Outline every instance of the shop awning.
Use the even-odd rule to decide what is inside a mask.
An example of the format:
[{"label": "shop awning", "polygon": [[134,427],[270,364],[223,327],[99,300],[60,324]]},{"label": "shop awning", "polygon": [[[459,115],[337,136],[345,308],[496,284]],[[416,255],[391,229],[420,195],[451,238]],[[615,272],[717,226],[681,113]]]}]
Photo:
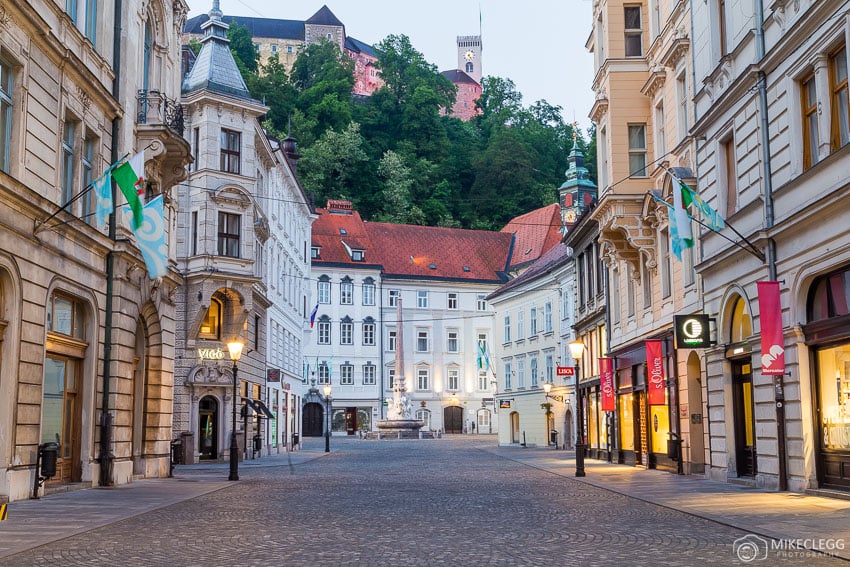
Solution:
[{"label": "shop awning", "polygon": [[243,398],[247,406],[251,407],[258,416],[262,418],[275,419],[274,413],[273,415],[267,406],[260,400],[255,400],[247,398]]}]

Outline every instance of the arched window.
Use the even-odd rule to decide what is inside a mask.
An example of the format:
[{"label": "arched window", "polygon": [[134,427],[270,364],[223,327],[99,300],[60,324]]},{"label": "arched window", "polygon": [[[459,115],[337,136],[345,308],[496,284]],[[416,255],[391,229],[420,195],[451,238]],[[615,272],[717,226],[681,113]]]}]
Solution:
[{"label": "arched window", "polygon": [[465,64],[467,65],[466,66],[465,69],[466,73],[472,73],[473,71],[474,66],[473,63],[469,62]]},{"label": "arched window", "polygon": [[216,298],[212,298],[206,315],[199,330],[199,338],[211,340],[219,340],[221,336],[221,331],[223,307],[222,302]]},{"label": "arched window", "polygon": [[850,314],[850,268],[843,271],[825,276],[816,280],[811,289],[808,302],[808,322],[813,322]]},{"label": "arched window", "polygon": [[746,302],[742,297],[738,296],[735,301],[731,312],[729,334],[729,342],[734,343],[743,342],[752,335],[752,325],[748,307]]},{"label": "arched window", "polygon": [[144,30],[143,63],[143,83],[142,87],[145,92],[150,91],[150,81],[154,34],[150,20],[146,20]]}]

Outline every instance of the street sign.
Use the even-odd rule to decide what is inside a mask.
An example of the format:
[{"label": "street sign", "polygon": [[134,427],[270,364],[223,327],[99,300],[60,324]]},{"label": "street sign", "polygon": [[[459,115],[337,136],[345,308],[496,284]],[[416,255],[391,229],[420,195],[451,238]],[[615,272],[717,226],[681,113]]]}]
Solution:
[{"label": "street sign", "polygon": [[556,376],[571,377],[575,375],[575,367],[569,366],[556,366]]}]

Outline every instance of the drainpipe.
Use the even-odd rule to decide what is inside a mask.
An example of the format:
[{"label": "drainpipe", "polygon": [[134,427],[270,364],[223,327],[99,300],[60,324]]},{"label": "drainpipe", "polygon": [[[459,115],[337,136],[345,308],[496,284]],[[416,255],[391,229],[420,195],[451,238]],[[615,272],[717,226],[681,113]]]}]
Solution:
[{"label": "drainpipe", "polygon": [[[763,15],[764,11],[763,0],[756,0],[756,25],[757,53],[759,68],[757,76],[761,126],[761,143],[763,150],[762,164],[764,183],[764,218],[765,230],[769,234],[774,225],[774,208],[772,192],[772,176],[771,171],[768,108],[768,102],[766,90],[766,76],[761,66],[764,60],[766,49],[763,27],[764,21]],[[787,443],[785,422],[784,391],[783,376],[773,376],[777,425],[777,446],[779,490],[784,491],[788,490],[787,467]],[[768,265],[768,276],[770,281],[777,281],[776,258],[776,242],[770,235],[767,240],[766,258]]]},{"label": "drainpipe", "polygon": [[[106,262],[106,287],[102,392],[100,422],[100,463],[99,486],[113,486],[113,464],[114,456],[111,451],[113,427],[113,416],[109,411],[111,354],[112,346],[114,275],[115,253],[114,249],[117,233],[117,218],[114,209],[110,216],[108,234],[114,248],[107,253]],[[113,96],[119,101],[120,89],[121,32],[122,0],[115,0],[113,35]],[[116,163],[118,156],[119,118],[113,118],[111,128],[112,139],[110,157],[110,163]],[[111,186],[113,203],[117,201],[116,186],[113,179]]]}]

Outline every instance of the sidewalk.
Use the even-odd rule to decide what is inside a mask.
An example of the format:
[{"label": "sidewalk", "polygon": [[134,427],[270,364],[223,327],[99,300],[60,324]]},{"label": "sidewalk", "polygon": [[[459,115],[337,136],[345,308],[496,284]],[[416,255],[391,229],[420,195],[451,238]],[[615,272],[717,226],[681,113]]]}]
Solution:
[{"label": "sidewalk", "polygon": [[828,549],[830,553],[850,561],[850,500],[837,499],[786,492],[775,492],[704,479],[700,477],[678,475],[667,472],[614,464],[592,459],[585,459],[586,477],[575,478],[575,452],[545,448],[500,447],[483,449],[505,458],[530,466],[650,503],[687,513],[744,530],[750,533],[778,540],[809,540],[802,543],[808,549],[824,549],[825,543],[819,546],[817,542],[827,539],[842,540],[843,549]]},{"label": "sidewalk", "polygon": [[[8,503],[8,519],[0,523],[0,560],[5,557],[141,514],[226,488],[232,485],[228,480],[229,462],[176,466],[173,478],[145,479],[114,487],[85,489],[49,495],[38,500],[21,500]],[[299,464],[321,457],[324,453],[317,450],[301,450],[242,462],[238,465],[240,471],[263,467],[282,467]]]}]

